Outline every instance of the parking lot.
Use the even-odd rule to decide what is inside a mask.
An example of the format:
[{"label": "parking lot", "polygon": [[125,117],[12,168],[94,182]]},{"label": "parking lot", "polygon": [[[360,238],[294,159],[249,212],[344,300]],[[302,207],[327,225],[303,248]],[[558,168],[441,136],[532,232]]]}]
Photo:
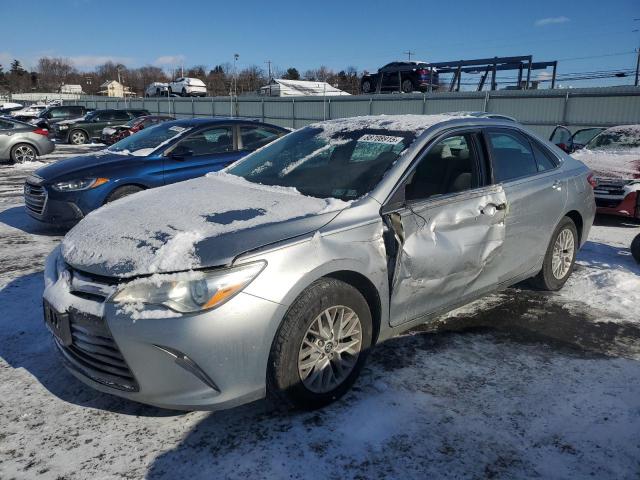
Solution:
[{"label": "parking lot", "polygon": [[[79,382],[64,369],[42,320],[41,301],[43,260],[65,233],[39,225],[23,211],[21,196],[23,178],[40,164],[0,166],[0,315],[0,478],[22,478],[350,478],[463,477],[482,478],[638,478],[640,471],[640,294],[637,287],[640,270],[627,249],[639,226],[614,219],[598,218],[588,242],[579,255],[579,265],[566,287],[557,294],[539,293],[522,284],[471,305],[377,347],[355,389],[342,400],[317,412],[286,412],[263,400],[225,412],[175,412],[140,405],[98,392]],[[40,159],[42,163],[100,148],[59,146],[54,155]]]}]

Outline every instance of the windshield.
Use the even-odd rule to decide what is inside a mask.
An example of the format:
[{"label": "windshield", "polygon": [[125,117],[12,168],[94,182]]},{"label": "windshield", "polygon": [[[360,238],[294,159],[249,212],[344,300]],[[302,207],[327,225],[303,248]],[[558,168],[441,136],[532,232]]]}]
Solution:
[{"label": "windshield", "polygon": [[630,126],[626,127],[618,127],[606,130],[593,138],[586,146],[587,149],[594,150],[616,150],[640,147],[640,126]]},{"label": "windshield", "polygon": [[293,187],[303,194],[323,198],[336,198],[344,200],[353,200],[370,192],[380,181],[385,173],[415,138],[415,132],[399,131],[391,131],[380,129],[355,129],[339,131],[327,131],[319,127],[308,127],[292,133],[252,154],[227,170],[228,173],[242,177],[251,182],[274,186]]},{"label": "windshield", "polygon": [[111,146],[106,150],[113,152],[136,155],[148,155],[161,146],[180,135],[189,130],[189,128],[172,124],[173,123],[169,122],[142,130],[134,135],[128,136]]}]

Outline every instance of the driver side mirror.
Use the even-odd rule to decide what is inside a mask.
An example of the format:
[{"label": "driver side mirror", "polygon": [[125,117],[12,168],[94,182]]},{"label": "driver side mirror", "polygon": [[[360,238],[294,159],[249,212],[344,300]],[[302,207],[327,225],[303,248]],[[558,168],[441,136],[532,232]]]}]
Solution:
[{"label": "driver side mirror", "polygon": [[186,158],[194,155],[193,150],[184,145],[178,145],[169,153],[169,157],[175,160],[182,160]]}]

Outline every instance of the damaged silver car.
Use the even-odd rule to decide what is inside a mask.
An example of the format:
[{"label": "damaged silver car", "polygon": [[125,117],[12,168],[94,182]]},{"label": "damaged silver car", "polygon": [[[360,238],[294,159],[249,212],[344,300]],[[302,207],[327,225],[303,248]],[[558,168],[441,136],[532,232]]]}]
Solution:
[{"label": "damaged silver car", "polygon": [[315,124],[289,134],[222,171],[201,178],[131,195],[93,212],[71,230],[46,262],[44,299],[45,319],[64,362],[75,376],[95,388],[133,400],[176,409],[218,409],[248,402],[268,395],[288,405],[309,408],[325,405],[344,394],[355,381],[372,346],[449,310],[526,279],[547,291],[561,288],[572,271],[577,250],[585,242],[596,211],[589,169],[516,123],[483,118],[440,116],[378,116],[337,120]]}]

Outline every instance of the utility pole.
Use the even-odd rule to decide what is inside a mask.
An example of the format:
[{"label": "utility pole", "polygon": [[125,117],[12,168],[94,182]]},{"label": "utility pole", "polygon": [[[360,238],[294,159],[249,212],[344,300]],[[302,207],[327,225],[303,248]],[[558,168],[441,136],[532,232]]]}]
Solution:
[{"label": "utility pole", "polygon": [[[639,85],[640,57],[640,41],[637,49],[637,53],[636,68],[634,85],[637,86]],[[636,22],[640,21],[640,18],[636,18],[635,17],[634,22]],[[635,32],[639,32],[639,28],[632,31]]]},{"label": "utility pole", "polygon": [[408,55],[408,61],[411,61],[411,56],[416,54],[415,53],[415,52],[409,50],[402,53]]},{"label": "utility pole", "polygon": [[268,80],[269,92],[269,96],[271,96],[272,77],[271,72],[271,67],[272,61],[270,60],[265,61],[265,62],[268,66]]}]

